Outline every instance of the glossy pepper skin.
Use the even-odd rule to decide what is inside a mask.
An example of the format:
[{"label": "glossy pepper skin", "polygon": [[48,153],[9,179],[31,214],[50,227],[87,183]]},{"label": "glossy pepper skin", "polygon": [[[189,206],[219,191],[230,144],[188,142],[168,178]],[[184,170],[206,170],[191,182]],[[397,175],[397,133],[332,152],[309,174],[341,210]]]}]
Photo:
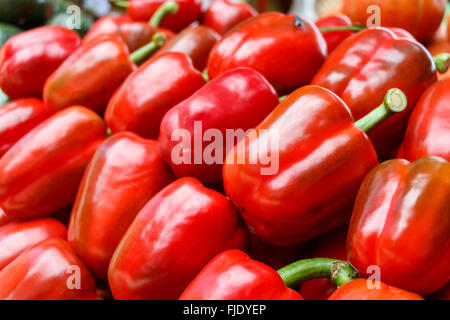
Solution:
[{"label": "glossy pepper skin", "polygon": [[0,160],[0,207],[12,218],[24,219],[40,217],[50,214],[72,203],[75,197],[85,169],[96,150],[106,137],[106,126],[100,117],[92,111],[83,107],[71,107],[55,114],[36,127],[18,141]]},{"label": "glossy pepper skin", "polygon": [[177,52],[169,52],[150,59],[131,74],[116,92],[110,101],[105,113],[106,122],[113,133],[124,131],[132,131],[143,137],[157,140],[161,122],[165,114],[173,107],[190,96],[206,83],[199,71],[195,69],[190,59],[187,55]]},{"label": "glossy pepper skin", "polygon": [[0,157],[4,154],[22,137],[37,125],[47,118],[49,114],[48,114],[42,101],[35,98],[24,98],[11,101],[0,108]]},{"label": "glossy pepper skin", "polygon": [[[95,281],[89,271],[80,260],[73,252],[70,246],[65,240],[58,238],[52,238],[41,242],[30,248],[25,251],[6,267],[0,271],[0,299],[5,300],[66,300],[95,299],[96,295]],[[74,279],[79,276],[79,283]]]},{"label": "glossy pepper skin", "polygon": [[14,221],[14,219],[6,215],[4,211],[0,208],[0,227],[5,225],[13,221]]},{"label": "glossy pepper skin", "polygon": [[[163,118],[158,141],[161,154],[164,160],[170,163],[174,172],[177,177],[190,176],[197,178],[205,184],[211,186],[219,185],[222,180],[222,164],[228,148],[234,145],[236,138],[231,141],[231,146],[224,140],[227,136],[227,130],[242,130],[242,139],[245,131],[258,125],[278,104],[278,96],[274,89],[260,73],[248,68],[237,68],[226,73],[208,83],[189,98],[180,103],[169,111]],[[207,130],[214,129],[214,133],[223,137],[209,137],[209,141],[223,139],[223,144],[219,144],[214,153],[211,147],[212,142],[208,142]],[[201,141],[201,145],[197,145],[199,140]]]},{"label": "glossy pepper skin", "polygon": [[411,111],[425,90],[437,80],[435,64],[431,56],[423,46],[412,40],[403,37],[399,37],[391,30],[384,28],[376,28],[362,31],[348,39],[331,54],[325,63],[312,80],[312,84],[324,87],[336,93],[349,107],[356,121],[371,111],[383,101],[385,92],[391,88],[400,88],[408,97],[408,109],[404,112],[398,114],[389,119],[370,132],[369,135],[380,157],[399,147],[404,134]]},{"label": "glossy pepper skin", "polygon": [[[367,173],[377,165],[377,155],[367,135],[361,130],[354,126],[353,119],[346,104],[329,90],[316,86],[306,86],[297,90],[289,96],[256,128],[256,132],[278,132],[278,149],[273,147],[268,134],[253,135],[237,144],[234,149],[227,154],[223,171],[224,186],[226,193],[239,210],[251,232],[261,240],[274,245],[285,246],[297,245],[318,236],[344,224],[349,220],[353,203],[361,183]],[[278,156],[268,165],[262,164],[261,159],[253,159],[256,154],[265,154],[269,151]],[[238,163],[235,159],[245,157],[245,161]],[[263,170],[270,167],[272,171],[263,174]],[[339,181],[339,186],[330,182],[332,181]]]},{"label": "glossy pepper skin", "polygon": [[300,294],[286,286],[281,278],[274,269],[260,262],[251,259],[248,255],[241,251],[237,250],[229,250],[220,254],[210,261],[184,291],[179,300],[303,300]]},{"label": "glossy pepper skin", "polygon": [[410,119],[408,125],[404,140],[398,157],[404,158],[410,161],[414,161],[426,156],[437,156],[450,161],[450,127],[448,118],[450,113],[450,79],[446,79],[436,83],[425,92],[414,109]]},{"label": "glossy pepper skin", "polygon": [[212,50],[208,63],[208,72],[211,79],[215,78],[225,72],[238,67],[250,67],[264,75],[280,94],[287,94],[301,86],[309,83],[324,62],[327,51],[326,43],[316,26],[297,16],[278,13],[267,13],[250,19],[236,27],[221,40]]},{"label": "glossy pepper skin", "polygon": [[442,158],[426,157],[411,163],[405,160],[390,160],[378,166],[369,173],[362,184],[356,200],[350,225],[347,246],[348,257],[353,266],[361,272],[366,274],[368,266],[377,265],[380,269],[381,280],[391,285],[422,294],[432,293],[442,287],[449,281],[450,259],[450,210],[447,202],[450,197],[450,164]]},{"label": "glossy pepper skin", "polygon": [[[337,289],[329,298],[329,300],[423,300],[422,297],[414,293],[406,291],[402,289],[390,286],[382,282],[379,283],[379,289],[369,289],[367,283],[367,279],[357,279],[346,283]],[[375,286],[375,283],[371,284]]]},{"label": "glossy pepper skin", "polygon": [[25,97],[41,97],[46,79],[79,47],[81,41],[79,35],[75,32],[66,28],[55,26],[44,26],[21,33],[9,39],[0,49],[0,87],[11,99],[15,99]]},{"label": "glossy pepper skin", "polygon": [[[338,27],[342,27],[351,26],[352,22],[350,18],[343,14],[338,14],[334,15],[328,16],[322,18],[315,22],[315,25],[319,28]],[[326,32],[322,34],[327,44],[328,54],[329,54],[341,43],[346,39],[354,33],[351,31],[337,31],[333,32]]]},{"label": "glossy pepper skin", "polygon": [[343,13],[349,16],[355,23],[359,23],[365,25],[367,21],[372,14],[367,12],[368,7],[372,5],[376,5],[380,8],[381,24],[384,27],[396,27],[405,29],[415,36],[420,42],[426,42],[430,40],[438,28],[444,16],[447,0],[399,0],[395,1],[389,0],[344,0],[343,5]]},{"label": "glossy pepper skin", "polygon": [[[179,6],[177,13],[165,17],[161,23],[161,27],[170,29],[177,32],[182,30],[193,22],[200,18],[202,6],[201,0],[176,0]],[[166,0],[128,0],[127,12],[128,14],[133,20],[140,21],[149,21],[155,12]]]},{"label": "glossy pepper skin", "polygon": [[201,25],[186,28],[171,39],[154,55],[156,57],[167,52],[182,52],[189,56],[192,60],[194,65],[198,70],[202,71],[206,68],[210,52],[215,44],[222,38],[212,29]]},{"label": "glossy pepper skin", "polygon": [[151,199],[139,213],[125,234],[114,254],[109,267],[108,279],[114,298],[119,299],[177,299],[186,287],[209,261],[220,252],[230,249],[245,249],[247,241],[247,234],[244,228],[239,225],[238,217],[230,201],[220,193],[206,188],[194,178],[183,178],[172,183]]},{"label": "glossy pepper skin", "polygon": [[135,22],[128,16],[111,16],[113,15],[100,18],[92,27],[83,39],[83,43],[90,41],[101,34],[115,34],[121,37],[121,38],[127,45],[129,52],[132,52],[143,46],[151,41],[156,32],[163,32],[168,39],[175,35],[172,31],[165,29],[161,29],[155,26],[151,26],[148,22]]},{"label": "glossy pepper skin", "polygon": [[168,165],[161,158],[159,154],[156,141],[144,139],[130,132],[122,132],[114,135],[107,139],[98,149],[86,170],[72,212],[69,228],[69,242],[77,255],[89,268],[97,278],[106,279],[110,260],[117,246],[126,230],[142,207],[159,191],[173,180],[173,176]]},{"label": "glossy pepper skin", "polygon": [[44,92],[44,101],[49,112],[56,112],[67,107],[74,105],[82,105],[90,108],[100,113],[104,111],[109,100],[116,90],[126,78],[136,67],[129,57],[129,52],[127,46],[119,36],[112,34],[106,34],[94,38],[93,40],[85,43],[62,64],[48,79],[45,85]]},{"label": "glossy pepper skin", "polygon": [[[342,260],[347,260],[346,243],[348,227],[347,226],[332,231],[323,236],[318,239],[312,254],[313,257],[323,257]],[[327,300],[336,289],[336,287],[330,279],[323,278],[306,281],[307,282],[302,283],[300,292],[305,300]]]},{"label": "glossy pepper skin", "polygon": [[238,24],[248,19],[258,15],[258,12],[250,5],[244,1],[240,2],[234,2],[227,0],[214,0],[206,11],[204,15],[202,20],[202,24],[211,28],[221,35],[225,34],[231,29]]},{"label": "glossy pepper skin", "polygon": [[40,242],[54,237],[66,240],[67,238],[67,228],[60,222],[54,219],[48,218],[43,218],[21,222],[23,221],[18,221],[12,222],[0,228],[0,271],[5,267],[24,251]]}]

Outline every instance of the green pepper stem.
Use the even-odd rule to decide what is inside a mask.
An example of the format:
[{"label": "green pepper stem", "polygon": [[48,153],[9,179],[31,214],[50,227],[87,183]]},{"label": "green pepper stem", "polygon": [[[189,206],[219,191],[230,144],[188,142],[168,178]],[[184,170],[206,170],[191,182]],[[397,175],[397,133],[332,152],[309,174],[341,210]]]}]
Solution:
[{"label": "green pepper stem", "polygon": [[313,259],[306,259],[295,262],[277,271],[283,280],[287,287],[294,288],[306,281],[313,279],[324,278],[330,278],[336,286],[340,286],[350,281],[358,278],[358,272],[347,262],[339,260],[324,258],[315,258]]},{"label": "green pepper stem", "polygon": [[210,81],[210,78],[208,73],[208,69],[204,69],[202,73],[202,75],[205,81],[208,82]]},{"label": "green pepper stem", "polygon": [[376,108],[364,117],[359,120],[355,122],[355,126],[366,132],[370,131],[383,121],[395,114],[401,112],[405,110],[407,106],[407,98],[405,94],[399,89],[390,89],[387,93],[382,104]]},{"label": "green pepper stem", "polygon": [[449,70],[450,66],[450,54],[448,53],[443,53],[433,57],[436,67],[437,71],[442,74],[446,73]]},{"label": "green pepper stem", "polygon": [[157,9],[151,18],[149,22],[150,25],[155,26],[159,26],[164,18],[167,14],[175,14],[177,13],[179,9],[179,5],[177,2],[173,1],[166,1]]},{"label": "green pepper stem", "polygon": [[127,8],[128,6],[128,1],[124,0],[108,0],[115,6],[121,8]]},{"label": "green pepper stem", "polygon": [[285,95],[280,97],[279,98],[279,102],[281,102],[287,98],[289,96]]},{"label": "green pepper stem", "polygon": [[144,60],[158,49],[162,47],[166,42],[166,37],[164,34],[160,33],[156,33],[153,37],[151,42],[138,49],[130,54],[130,60],[136,64],[139,64],[144,61]]},{"label": "green pepper stem", "polygon": [[321,33],[336,32],[345,31],[358,32],[367,29],[367,27],[362,25],[352,25],[350,26],[342,26],[324,27],[319,29]]}]

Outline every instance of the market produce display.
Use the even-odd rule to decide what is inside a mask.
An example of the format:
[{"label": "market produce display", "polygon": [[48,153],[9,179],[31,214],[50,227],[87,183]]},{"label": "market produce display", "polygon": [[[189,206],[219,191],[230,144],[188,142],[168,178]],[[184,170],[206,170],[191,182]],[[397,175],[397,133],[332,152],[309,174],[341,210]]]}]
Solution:
[{"label": "market produce display", "polygon": [[[450,3],[445,0],[342,0],[330,5],[325,1],[165,0],[0,0],[0,300],[290,300],[296,304],[308,300],[450,300],[450,19]],[[310,5],[309,11],[295,12]]]}]

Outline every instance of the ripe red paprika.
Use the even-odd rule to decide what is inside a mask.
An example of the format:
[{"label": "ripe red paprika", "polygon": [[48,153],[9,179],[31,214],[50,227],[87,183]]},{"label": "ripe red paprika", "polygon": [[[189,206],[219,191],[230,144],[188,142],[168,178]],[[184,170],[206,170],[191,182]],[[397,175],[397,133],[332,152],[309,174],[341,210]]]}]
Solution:
[{"label": "ripe red paprika", "polygon": [[190,96],[205,84],[202,74],[195,69],[189,57],[182,53],[176,52],[169,52],[150,59],[130,75],[111,98],[105,113],[106,122],[113,133],[124,131],[132,131],[146,138],[157,139],[161,122],[165,114],[173,107]]},{"label": "ripe red paprika", "polygon": [[199,26],[194,26],[186,28],[171,39],[160,49],[155,53],[154,57],[156,57],[167,52],[182,52],[189,56],[192,60],[194,65],[198,70],[202,71],[206,68],[210,52],[215,44],[221,39],[220,35],[210,28],[201,25]]},{"label": "ripe red paprika", "polygon": [[173,176],[168,165],[160,158],[156,141],[144,139],[130,132],[122,132],[114,135],[107,139],[98,149],[87,168],[77,194],[69,225],[69,242],[77,255],[89,268],[97,278],[107,279],[107,273],[110,260],[123,235],[137,214],[148,201],[158,192],[173,180]]},{"label": "ripe red paprika", "polygon": [[6,104],[0,108],[0,157],[4,154],[22,137],[37,125],[47,118],[48,114],[42,101],[35,98],[23,98],[12,101]]},{"label": "ripe red paprika", "polygon": [[[161,23],[161,27],[170,29],[174,31],[180,31],[201,17],[202,1],[200,0],[176,0],[175,2],[179,5],[179,9],[175,14],[166,16]],[[140,21],[148,21],[156,11],[166,0],[129,0],[127,6],[127,13],[133,20]]]},{"label": "ripe red paprika", "polygon": [[222,165],[227,151],[238,141],[244,137],[246,130],[253,128],[265,118],[278,104],[278,96],[274,89],[261,74],[254,70],[247,68],[237,68],[226,73],[208,83],[187,99],[178,104],[167,113],[162,120],[159,138],[159,148],[163,159],[169,163],[177,177],[192,176],[210,186],[220,185],[222,178]]},{"label": "ripe red paprika", "polygon": [[[329,90],[316,86],[307,86],[299,89],[286,98],[256,129],[256,134],[248,136],[236,145],[227,155],[223,171],[223,176],[225,192],[239,210],[251,232],[262,241],[275,245],[284,246],[297,245],[327,232],[348,222],[350,217],[352,206],[360,185],[366,174],[377,165],[377,155],[366,133],[389,116],[406,108],[406,96],[396,88],[387,93],[384,103],[355,124],[348,108],[345,103]],[[265,157],[270,155],[269,162]]]},{"label": "ripe red paprika", "polygon": [[65,300],[96,299],[96,294],[95,281],[89,271],[76,256],[69,245],[65,240],[58,238],[53,238],[45,240],[26,250],[13,261],[0,271],[0,299],[5,300]]},{"label": "ripe red paprika", "polygon": [[[346,246],[346,242],[348,227],[346,226],[341,228],[334,230],[319,238],[316,243],[311,257],[324,257],[341,260],[347,260]],[[336,287],[330,278],[320,278],[318,279],[313,279],[302,283],[300,293],[307,300],[327,300],[336,289]]]},{"label": "ripe red paprika", "polygon": [[96,149],[106,137],[106,127],[101,118],[91,110],[81,107],[71,107],[52,116],[33,129],[18,141],[0,160],[0,207],[12,218],[24,219],[40,217],[50,214],[72,203],[74,199],[85,169]]},{"label": "ripe red paprika", "polygon": [[100,35],[85,43],[64,62],[47,80],[44,90],[44,101],[47,109],[51,112],[56,112],[64,108],[74,105],[82,105],[90,108],[100,113],[103,113],[110,98],[130,73],[136,69],[135,63],[139,62],[149,54],[157,49],[165,43],[165,37],[161,34],[157,33],[149,44],[137,50],[130,55],[127,47],[119,35],[111,34]]},{"label": "ripe red paprika", "polygon": [[328,55],[342,42],[353,34],[353,32],[348,30],[327,32],[326,31],[328,28],[333,29],[337,29],[334,27],[348,27],[352,26],[352,22],[350,18],[343,14],[337,14],[335,15],[327,16],[322,18],[315,22],[315,24],[319,29],[322,33],[327,44],[328,51]]},{"label": "ripe red paprika", "polygon": [[231,29],[238,24],[250,18],[258,15],[258,12],[250,5],[246,1],[240,0],[240,2],[233,2],[229,0],[214,0],[203,15],[202,24],[211,28],[222,35],[226,34]]},{"label": "ripe red paprika", "polygon": [[79,35],[74,31],[58,26],[43,26],[19,34],[9,39],[0,49],[0,87],[11,99],[15,99],[25,97],[41,97],[46,79],[79,47],[81,41]]},{"label": "ripe red paprika", "polygon": [[238,217],[230,201],[220,193],[206,188],[199,182],[192,178],[183,178],[169,185],[150,200],[138,214],[119,244],[110,263],[108,275],[110,287],[115,299],[177,299],[189,283],[208,262],[217,254],[227,249],[245,249],[247,242],[247,234],[245,229],[239,225]]},{"label": "ripe red paprika", "polygon": [[309,83],[324,61],[327,52],[326,43],[316,26],[297,16],[278,13],[266,13],[243,22],[224,37],[212,50],[208,63],[208,72],[211,80],[223,73],[237,67],[250,67],[260,72],[275,88],[281,94],[287,94],[301,86]]},{"label": "ripe red paprika", "polygon": [[[344,0],[342,5],[343,11],[348,16],[356,23],[366,25],[370,17],[376,14],[380,15],[381,26],[386,27],[396,27],[405,29],[411,33],[419,42],[426,42],[432,39],[434,34],[438,28],[444,16],[447,0],[401,0],[397,1],[387,0]],[[373,5],[377,5],[377,11],[371,11],[367,9]]]},{"label": "ripe red paprika", "polygon": [[369,173],[362,184],[356,200],[350,225],[347,245],[348,257],[353,266],[362,273],[367,274],[369,266],[376,265],[380,270],[381,280],[386,283],[418,293],[425,294],[435,291],[445,285],[450,280],[450,209],[447,202],[450,197],[450,164],[442,158],[425,157],[411,163],[405,160],[391,160],[380,165]]},{"label": "ripe red paprika", "polygon": [[89,41],[101,34],[118,34],[127,45],[129,51],[132,52],[143,46],[152,40],[153,36],[158,32],[163,33],[166,37],[168,39],[174,36],[173,32],[167,29],[162,29],[158,27],[164,17],[168,14],[174,14],[178,9],[178,4],[172,1],[167,1],[154,13],[154,19],[151,19],[152,23],[148,22],[142,22],[134,21],[131,17],[123,15],[114,16],[114,15],[105,16],[97,20],[83,39],[83,43]]},{"label": "ripe red paprika", "polygon": [[424,91],[437,80],[435,64],[431,56],[424,47],[415,41],[403,37],[399,37],[392,31],[385,28],[376,28],[362,31],[348,39],[332,53],[312,81],[312,84],[322,86],[336,93],[349,107],[355,120],[360,119],[383,101],[385,92],[391,88],[400,88],[408,97],[408,109],[404,112],[397,114],[370,132],[369,136],[380,156],[386,155],[400,145],[410,114],[414,106]]},{"label": "ripe red paprika", "polygon": [[413,161],[425,156],[438,156],[450,161],[450,128],[448,118],[450,111],[450,78],[438,82],[429,88],[420,99],[413,111],[410,119],[408,125],[401,149],[399,153],[398,157]]},{"label": "ripe red paprika", "polygon": [[281,278],[274,269],[260,262],[251,259],[248,255],[241,251],[237,250],[229,250],[220,254],[208,263],[205,267],[184,291],[179,300],[303,300],[303,298],[295,291],[286,287]]},{"label": "ripe red paprika", "polygon": [[1,227],[0,228],[0,271],[5,267],[24,251],[42,241],[55,237],[67,240],[67,228],[60,222],[54,219],[48,218],[42,218],[21,222],[23,221],[15,221]]},{"label": "ripe red paprika", "polygon": [[13,221],[14,221],[14,219],[6,215],[4,211],[0,208],[0,227],[5,225]]}]

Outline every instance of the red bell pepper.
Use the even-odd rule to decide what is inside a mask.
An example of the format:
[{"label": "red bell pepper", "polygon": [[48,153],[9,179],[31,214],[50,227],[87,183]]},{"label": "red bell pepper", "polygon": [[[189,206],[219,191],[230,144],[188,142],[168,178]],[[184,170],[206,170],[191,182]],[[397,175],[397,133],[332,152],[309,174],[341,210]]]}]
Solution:
[{"label": "red bell pepper", "polygon": [[162,34],[158,33],[153,37],[153,41],[129,55],[128,48],[119,35],[111,34],[100,35],[85,43],[62,64],[47,80],[44,90],[44,101],[48,111],[55,112],[73,105],[82,105],[90,108],[100,113],[104,111],[109,100],[116,90],[126,78],[136,67],[134,63],[138,63],[165,43],[165,38]]},{"label": "red bell pepper", "polygon": [[6,215],[4,211],[0,208],[0,227],[5,225],[13,221],[14,221],[14,219]]},{"label": "red bell pepper", "polygon": [[329,54],[334,51],[337,46],[354,33],[349,30],[327,32],[325,31],[329,28],[336,31],[336,27],[351,27],[352,23],[351,19],[347,16],[343,14],[336,14],[319,19],[315,24],[323,34],[324,38],[327,43],[328,53]]},{"label": "red bell pepper", "polygon": [[220,35],[210,28],[203,26],[194,26],[185,29],[167,42],[154,56],[156,57],[167,52],[182,52],[189,56],[192,60],[194,65],[198,70],[202,71],[206,68],[210,52],[215,44],[221,39]]},{"label": "red bell pepper", "polygon": [[156,141],[143,139],[133,133],[123,132],[110,137],[100,146],[87,168],[74,205],[69,226],[69,242],[78,256],[89,268],[97,278],[106,279],[110,260],[123,235],[137,214],[148,201],[158,192],[173,180],[173,176],[168,165],[160,158]]},{"label": "red bell pepper", "polygon": [[0,87],[11,99],[15,99],[25,97],[41,97],[44,85],[46,80],[79,46],[81,41],[79,35],[74,31],[58,26],[44,26],[21,33],[9,39],[0,49]]},{"label": "red bell pepper", "polygon": [[280,94],[287,94],[301,86],[309,83],[324,62],[327,51],[326,42],[316,26],[297,16],[278,13],[266,13],[243,22],[224,37],[212,50],[208,64],[208,72],[211,79],[212,79],[229,70],[238,67],[249,67],[261,72]]},{"label": "red bell pepper", "polygon": [[448,200],[450,199],[450,164],[442,158],[426,157],[411,163],[405,160],[391,160],[380,165],[370,172],[361,186],[354,208],[350,226],[347,247],[349,260],[360,272],[365,274],[369,266],[375,265],[379,267],[382,281],[415,292],[425,294],[433,292],[445,285],[450,279],[450,225]]},{"label": "red bell pepper", "polygon": [[438,82],[427,90],[414,109],[410,119],[402,146],[398,156],[407,160],[413,161],[425,156],[438,156],[450,161],[450,128],[448,119],[450,112],[450,78]]},{"label": "red bell pepper", "polygon": [[[274,89],[260,73],[248,68],[237,68],[226,73],[208,83],[193,95],[170,110],[164,117],[161,123],[159,142],[160,151],[164,160],[170,163],[174,172],[177,177],[190,176],[198,179],[207,185],[212,186],[220,185],[222,178],[222,166],[227,150],[234,145],[236,137],[239,141],[239,133],[236,131],[232,140],[228,139],[230,130],[241,130],[243,139],[244,131],[253,128],[263,120],[278,104],[278,96]],[[212,136],[208,136],[210,132]]]},{"label": "red bell pepper", "polygon": [[224,250],[233,249],[245,249],[247,241],[247,234],[245,229],[239,225],[238,216],[229,200],[220,193],[206,188],[199,182],[192,178],[185,178],[172,183],[151,199],[139,213],[125,234],[115,252],[109,267],[108,277],[113,296],[117,299],[177,299],[189,283],[213,257]]},{"label": "red bell pepper", "polygon": [[[344,227],[335,230],[323,236],[318,239],[312,254],[313,257],[324,257],[341,260],[347,260],[346,246],[346,242],[348,227]],[[331,279],[325,278],[315,279],[304,282],[301,286],[301,295],[307,300],[327,300],[336,289],[336,288]]]},{"label": "red bell pepper", "polygon": [[303,300],[303,298],[295,291],[286,287],[283,281],[276,271],[263,263],[251,259],[248,255],[241,251],[237,250],[229,250],[220,254],[208,263],[205,267],[184,291],[179,300]]},{"label": "red bell pepper", "polygon": [[448,284],[436,292],[433,293],[429,298],[433,300],[450,300],[450,281]]},{"label": "red bell pepper", "polygon": [[173,107],[190,96],[205,84],[202,74],[194,68],[189,57],[182,53],[176,52],[170,52],[151,59],[131,74],[116,92],[110,101],[105,113],[106,122],[113,133],[124,131],[132,131],[146,138],[157,139],[161,122],[165,114]]},{"label": "red bell pepper", "polygon": [[[406,106],[406,98],[402,92],[397,89],[390,90],[387,95],[383,104],[355,124],[348,108],[345,103],[329,90],[316,86],[307,86],[299,89],[286,98],[256,129],[256,134],[248,136],[235,146],[227,155],[223,171],[224,186],[226,193],[239,210],[252,233],[262,241],[275,245],[286,246],[299,244],[325,233],[348,222],[351,214],[352,206],[360,185],[366,174],[377,165],[377,155],[368,137],[364,131],[368,131],[395,112],[404,110]],[[269,161],[263,161],[266,154],[271,155]]]},{"label": "red bell pepper", "polygon": [[381,282],[378,284],[379,288],[373,289],[368,289],[367,280],[363,279],[357,279],[352,281],[351,281],[344,284],[335,291],[329,298],[329,300],[423,300],[422,297],[414,293],[403,290],[399,288],[393,287]]},{"label": "red bell pepper", "polygon": [[89,271],[75,255],[67,242],[59,238],[52,238],[43,241],[25,251],[0,272],[0,299],[5,300],[63,300],[96,299],[96,294],[95,281]]},{"label": "red bell pepper", "polygon": [[[177,0],[171,2],[176,2],[179,6],[178,11],[174,14],[164,18],[161,23],[161,27],[170,29],[174,31],[180,31],[201,17],[202,11],[202,0]],[[129,1],[114,1],[120,6],[126,6],[128,15],[134,20],[139,21],[148,21],[153,16],[156,11],[166,0],[129,0]],[[124,2],[124,5],[121,4]]]},{"label": "red bell pepper", "polygon": [[250,18],[258,15],[258,12],[244,0],[240,0],[240,2],[233,2],[229,0],[214,0],[206,11],[202,20],[202,24],[211,28],[222,35],[226,34],[231,29],[238,24]]},{"label": "red bell pepper", "polygon": [[368,11],[369,6],[376,4],[380,10],[381,20],[382,27],[396,27],[405,29],[411,33],[421,42],[426,42],[430,40],[438,28],[444,16],[447,0],[432,0],[418,1],[402,0],[398,1],[386,0],[344,0],[342,5],[343,13],[347,14],[355,23],[366,25],[368,20],[373,13]]},{"label": "red bell pepper", "polygon": [[46,218],[42,218],[23,222],[19,221],[12,222],[0,228],[0,271],[27,249],[44,240],[56,237],[66,240],[67,238],[67,228],[60,222],[54,219]]},{"label": "red bell pepper", "polygon": [[132,52],[143,46],[152,40],[153,36],[158,32],[163,33],[166,37],[168,39],[174,36],[173,32],[167,29],[159,28],[159,25],[166,14],[174,14],[178,9],[178,3],[171,1],[167,1],[155,12],[153,20],[151,19],[152,23],[146,22],[137,22],[132,20],[131,17],[122,15],[116,16],[112,15],[103,17],[97,20],[83,39],[84,43],[91,40],[101,34],[118,34],[127,45],[129,51]]},{"label": "red bell pepper", "polygon": [[347,40],[332,53],[323,66],[313,79],[312,84],[322,86],[336,93],[349,107],[355,119],[357,121],[383,101],[385,92],[391,88],[399,88],[407,95],[409,107],[406,111],[396,115],[370,132],[369,136],[380,156],[384,156],[400,145],[407,123],[410,114],[414,106],[425,90],[437,80],[435,64],[431,56],[424,47],[415,41],[403,37],[399,38],[395,33],[385,28],[376,28],[362,31]]},{"label": "red bell pepper", "polygon": [[19,139],[40,123],[47,118],[48,114],[42,101],[34,98],[23,98],[12,101],[6,104],[0,108],[0,156],[7,152]]},{"label": "red bell pepper", "polygon": [[101,118],[91,110],[81,107],[71,107],[56,114],[46,120],[32,130],[18,141],[0,160],[0,206],[11,218],[26,219],[48,215],[72,203],[74,199],[85,169],[98,146],[102,143],[106,136],[106,127]]},{"label": "red bell pepper", "polygon": [[296,287],[308,280],[320,278],[330,278],[339,289],[331,296],[336,300],[345,295],[354,299],[379,300],[424,300],[419,295],[381,284],[381,290],[372,290],[367,287],[366,280],[358,279],[357,271],[349,264],[343,261],[325,258],[308,259],[295,262],[277,271],[257,261],[251,259],[244,253],[237,250],[228,250],[215,257],[200,273],[185,290],[179,300],[303,300],[302,296],[290,288]]}]

